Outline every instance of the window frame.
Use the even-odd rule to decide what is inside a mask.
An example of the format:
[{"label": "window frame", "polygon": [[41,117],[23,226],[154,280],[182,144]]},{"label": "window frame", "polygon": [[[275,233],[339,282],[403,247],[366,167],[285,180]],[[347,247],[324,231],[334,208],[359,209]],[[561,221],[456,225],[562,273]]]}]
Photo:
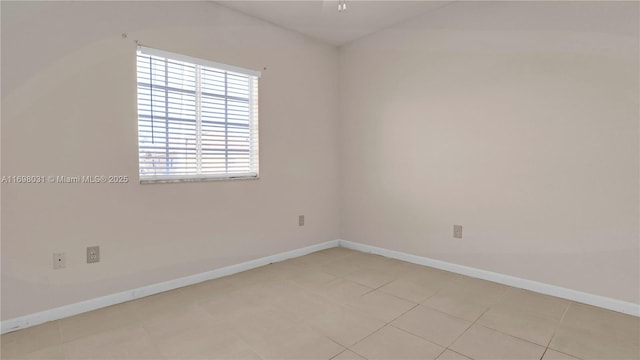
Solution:
[{"label": "window frame", "polygon": [[[261,72],[232,65],[224,64],[180,54],[138,45],[136,53],[136,96],[138,131],[138,175],[141,184],[156,183],[191,182],[229,180],[259,180],[259,158],[258,85]],[[141,149],[142,143],[141,127],[143,123],[141,119],[141,98],[140,91],[141,87],[138,60],[140,55],[162,58],[166,60],[194,65],[198,73],[202,69],[225,73],[225,89],[228,83],[227,74],[247,76],[248,85],[248,126],[247,124],[249,142],[248,151],[249,161],[248,159],[249,172],[228,172],[229,158],[225,158],[225,165],[227,172],[221,173],[204,173],[200,167],[200,159],[197,160],[200,173],[184,174],[162,174],[144,175],[142,172],[143,166]],[[196,127],[194,143],[189,149],[201,154],[203,150],[202,143],[204,136],[202,126],[203,120],[198,105],[194,105]],[[199,98],[203,96],[202,84],[199,75],[194,82],[195,87],[194,96]],[[224,121],[226,128],[230,122],[229,114],[225,112]],[[228,153],[230,144],[226,143],[223,150]],[[226,105],[230,95],[225,93],[224,97]],[[146,120],[152,125],[155,121],[152,114],[151,120]],[[165,134],[165,141],[169,141],[169,134]],[[168,103],[169,99],[165,97],[164,104]],[[164,158],[166,164],[169,158]],[[153,91],[149,83],[149,90]]]}]

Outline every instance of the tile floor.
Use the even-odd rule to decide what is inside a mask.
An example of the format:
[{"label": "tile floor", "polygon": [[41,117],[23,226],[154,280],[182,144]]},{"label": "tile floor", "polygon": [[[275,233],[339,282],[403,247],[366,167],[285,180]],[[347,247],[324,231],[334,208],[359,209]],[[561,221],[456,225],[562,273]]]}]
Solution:
[{"label": "tile floor", "polygon": [[640,319],[590,306],[382,257],[339,248],[333,248],[249,271],[2,335],[1,340],[1,359],[509,359],[640,359]]}]

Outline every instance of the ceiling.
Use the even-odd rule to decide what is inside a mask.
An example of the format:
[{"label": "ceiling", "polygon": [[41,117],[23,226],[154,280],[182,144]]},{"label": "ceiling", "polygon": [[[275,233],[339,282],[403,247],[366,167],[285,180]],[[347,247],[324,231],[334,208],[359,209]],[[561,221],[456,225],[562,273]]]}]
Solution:
[{"label": "ceiling", "polygon": [[445,5],[454,0],[436,1],[425,0],[417,1],[389,0],[385,1],[373,0],[346,0],[347,10],[343,12],[338,12],[338,0],[333,0],[263,1],[235,1],[216,1],[224,6],[309,36],[330,44],[338,46],[346,44],[354,40]]}]

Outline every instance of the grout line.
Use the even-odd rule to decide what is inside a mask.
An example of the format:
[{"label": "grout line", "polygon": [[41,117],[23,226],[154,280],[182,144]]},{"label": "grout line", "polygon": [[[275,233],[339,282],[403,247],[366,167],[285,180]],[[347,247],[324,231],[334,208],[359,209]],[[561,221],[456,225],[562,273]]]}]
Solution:
[{"label": "grout line", "polygon": [[542,356],[539,360],[542,360],[548,349],[550,349],[550,345],[554,338],[556,334],[558,328],[562,323],[570,307],[574,302],[569,302],[569,303],[566,307],[553,332],[551,337],[548,342]]},{"label": "grout line", "polygon": [[437,346],[443,348],[443,349],[436,357],[436,359],[444,352],[447,350],[447,347],[443,346],[432,341],[424,338],[423,337],[396,326],[390,323],[388,325],[399,331],[403,332],[410,335],[418,338],[419,339]]},{"label": "grout line", "polygon": [[[347,279],[346,277],[352,274],[362,270],[366,271],[372,269],[360,268],[360,270],[357,270],[343,276],[341,276],[342,279],[356,283],[356,284],[364,286],[372,290],[370,290],[359,296],[361,297],[380,289],[387,285],[388,285],[397,280],[398,280],[398,276],[393,276],[393,279],[390,280],[384,283],[383,284],[373,288],[367,285],[363,284],[360,283],[354,280]],[[401,299],[404,300],[408,300],[397,296],[396,297]],[[387,294],[390,295],[394,295],[392,294]]]},{"label": "grout line", "polygon": [[[365,293],[360,296],[364,296],[368,294],[378,290],[379,289],[396,280],[398,278],[394,278],[394,279],[384,283],[381,285],[375,288],[371,288],[371,290],[366,293]],[[369,286],[363,284],[357,283],[364,286],[369,287]],[[390,294],[388,295],[393,295],[391,294]]]},{"label": "grout line", "polygon": [[377,290],[397,280],[398,278],[397,276],[395,277],[391,280],[375,288],[374,290]]},{"label": "grout line", "polygon": [[546,347],[542,354],[543,355],[541,355],[539,360],[542,360],[544,357],[546,353],[549,348],[547,347]]},{"label": "grout line", "polygon": [[330,360],[332,360],[336,358],[342,354],[347,351],[349,351],[348,347],[347,349],[346,347],[345,349],[329,359]]},{"label": "grout line", "polygon": [[531,341],[514,335],[501,330],[492,328],[488,326],[480,324],[477,324],[487,329],[513,338],[519,340],[535,345],[539,347],[545,347],[545,346]]},{"label": "grout line", "polygon": [[446,312],[432,307],[428,305],[423,304],[419,304],[419,305],[429,309],[440,313],[446,315],[455,319],[460,320],[471,323],[471,325],[476,321],[471,321],[467,319],[462,318],[458,316],[450,314]]},{"label": "grout line", "polygon": [[444,349],[438,354],[437,358],[449,348],[433,341],[425,338],[419,335],[390,323],[389,325],[395,328],[396,329],[411,335],[419,338],[422,340],[426,341],[435,345],[439,347],[441,347]]},{"label": "grout line", "polygon": [[365,357],[351,348],[355,346],[366,339],[378,332],[390,324],[385,324],[368,335],[357,341],[353,344],[348,347],[348,349],[354,352],[363,357]]},{"label": "grout line", "polygon": [[[445,348],[445,350],[450,350],[455,352],[455,350],[449,348],[453,345],[472,327],[474,326],[483,315],[491,309],[491,307],[489,307],[478,317],[457,337],[452,341],[450,345]],[[461,354],[463,355],[470,358],[470,356],[465,355],[467,354]]]},{"label": "grout line", "polygon": [[[486,328],[514,338],[522,340],[536,345],[541,347],[545,347],[545,345],[539,344],[527,339],[523,338],[517,336],[507,332],[500,329],[495,328],[488,325],[484,325],[480,324],[482,326]],[[515,309],[519,312],[525,313],[528,316],[535,318],[539,320],[551,321],[556,322],[556,320],[549,318],[526,309]],[[490,310],[497,305],[505,305],[501,303],[497,303],[490,306],[489,310]],[[561,320],[557,320],[557,324],[559,324]],[[554,326],[554,330],[553,335],[554,333],[557,326]],[[550,343],[551,339],[550,339],[547,345]],[[566,308],[565,311],[566,313]]]},{"label": "grout line", "polygon": [[[407,299],[397,295],[380,290],[379,292],[383,294],[388,295],[407,302],[418,305],[421,305],[421,302],[416,302],[412,300]],[[377,291],[383,287],[384,285],[362,295],[363,296],[364,296],[374,291]],[[396,281],[394,280],[390,282],[389,283]]]},{"label": "grout line", "polygon": [[336,354],[329,359],[333,359],[341,354],[348,349],[347,347],[339,343],[338,342],[327,335],[317,330],[311,326],[309,324],[309,326],[313,331],[317,331],[321,336],[336,344],[340,347],[344,349]]},{"label": "grout line", "polygon": [[394,321],[396,320],[405,314],[411,311],[420,305],[418,304],[416,304],[416,305],[405,311],[400,314],[387,323],[389,325]]},{"label": "grout line", "polygon": [[[449,348],[446,348],[444,352],[443,350],[443,353],[447,351],[449,351],[461,356],[470,360],[474,360],[469,356],[465,355],[457,351],[455,351]],[[441,353],[440,355],[442,355]]]},{"label": "grout line", "polygon": [[[543,356],[552,340],[556,330],[557,326],[554,328],[554,332],[546,347],[543,345],[538,344],[526,339],[521,338],[512,334],[480,324],[478,325],[488,329],[513,338],[533,344],[541,347],[545,347],[545,351],[543,352]],[[491,310],[495,306],[500,304],[497,299],[495,303],[490,306],[475,320],[471,324],[462,334],[455,339],[452,343],[453,344],[473,326],[481,319],[484,314]],[[558,322],[558,326],[561,323],[568,310],[570,305],[575,302],[571,302],[565,309],[561,318]],[[470,320],[460,318],[455,316],[431,307],[423,304],[423,306],[429,307],[431,309],[441,312],[445,314],[463,320],[468,321]],[[504,299],[506,292],[500,296],[500,299]],[[448,346],[447,349],[451,350]],[[532,315],[537,317],[537,315]]]}]

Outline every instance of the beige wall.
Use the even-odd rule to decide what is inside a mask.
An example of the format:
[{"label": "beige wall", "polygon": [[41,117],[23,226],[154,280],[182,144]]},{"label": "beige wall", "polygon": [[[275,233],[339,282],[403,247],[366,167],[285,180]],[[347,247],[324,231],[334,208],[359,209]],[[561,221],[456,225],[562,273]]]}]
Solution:
[{"label": "beige wall", "polygon": [[[339,50],[210,3],[143,2],[14,3],[2,1],[2,175],[128,175],[133,181],[124,185],[2,185],[2,320],[338,238],[379,246],[639,303],[639,215],[638,4],[629,3],[454,3],[432,13],[358,41]],[[260,70],[266,66],[261,82],[261,180],[255,181],[213,182],[140,186],[137,182],[137,158],[134,38],[148,46]],[[83,254],[87,245],[101,245],[102,263],[86,265]],[[67,252],[67,269],[52,271],[52,252]],[[464,224],[464,239],[451,239],[452,224]],[[297,227],[297,214],[307,215],[306,227]]]},{"label": "beige wall", "polygon": [[[208,2],[130,2],[14,3],[2,1],[2,175],[128,175],[132,180],[128,184],[98,185],[86,184],[2,185],[2,320],[100,296],[196,273],[338,238],[336,110],[337,49]],[[267,67],[260,82],[260,180],[148,185],[140,185],[137,180],[137,131],[134,38],[148,46],[259,70]],[[85,264],[85,246],[101,245],[101,263]],[[52,253],[67,253],[67,269],[52,271]],[[306,214],[306,226],[298,227],[298,214]]]},{"label": "beige wall", "polygon": [[[633,302],[639,303],[639,142],[638,3],[537,2],[460,2],[371,36],[341,49],[340,69],[341,79],[341,184],[342,238]],[[464,225],[463,239],[452,239],[452,224]]]}]

